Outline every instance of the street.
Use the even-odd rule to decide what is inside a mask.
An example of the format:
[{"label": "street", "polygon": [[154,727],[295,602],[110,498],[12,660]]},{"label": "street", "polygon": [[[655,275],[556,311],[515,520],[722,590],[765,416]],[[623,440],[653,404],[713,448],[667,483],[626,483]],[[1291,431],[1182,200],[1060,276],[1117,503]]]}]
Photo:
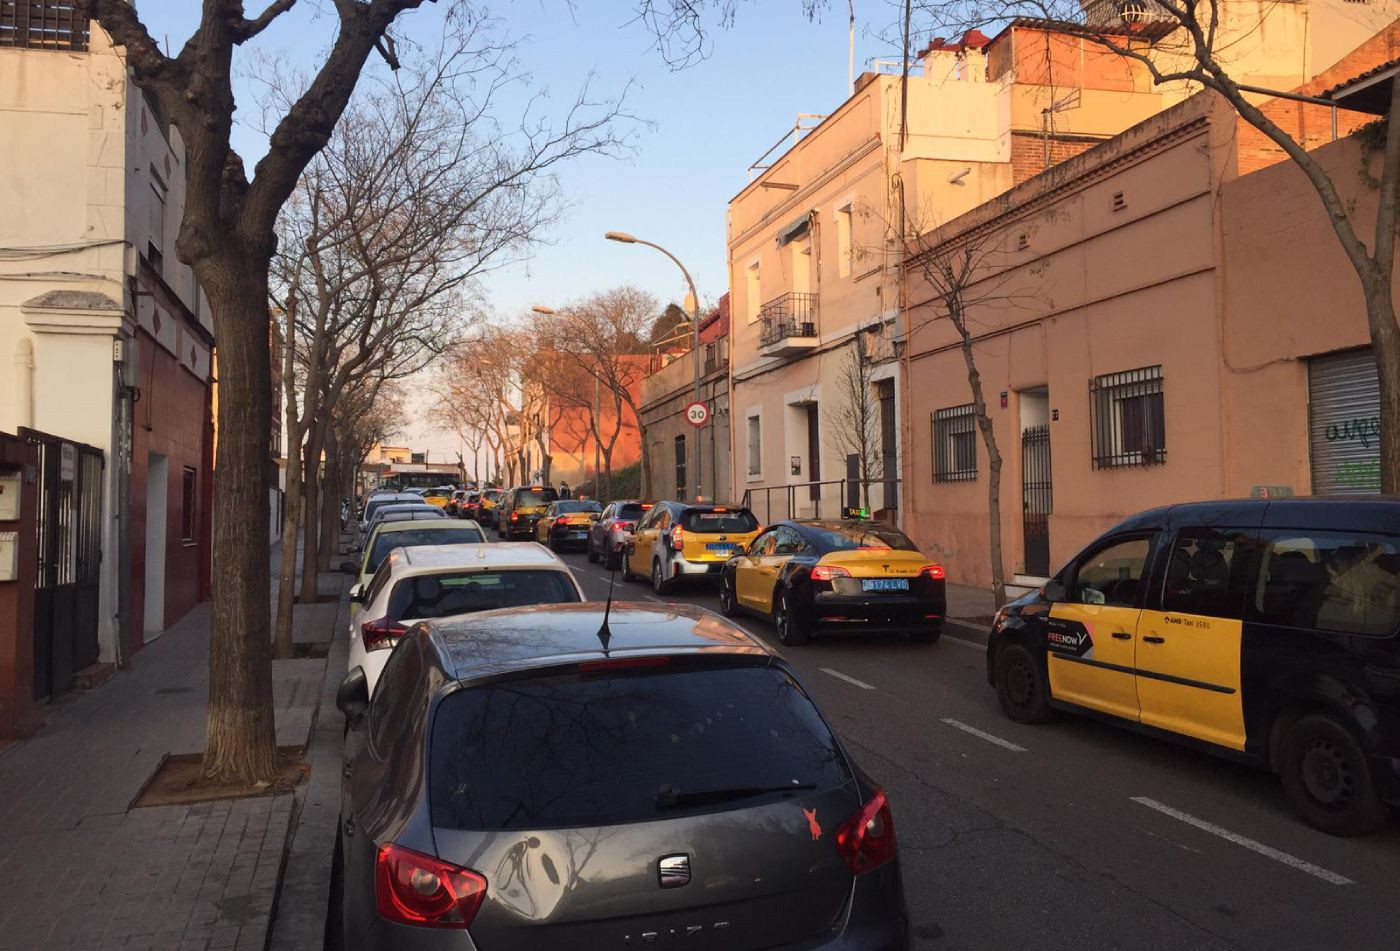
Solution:
[{"label": "street", "polygon": [[[983,648],[971,631],[951,630],[932,648],[893,638],[829,637],[784,652],[852,753],[891,796],[916,947],[979,948],[1376,948],[1394,928],[1395,881],[1400,880],[1400,822],[1370,838],[1337,839],[1308,828],[1289,810],[1275,776],[1084,718],[1062,717],[1043,727],[1025,727],[1005,719],[986,680]],[[591,599],[608,596],[608,573],[577,552],[563,554]],[[679,589],[672,598],[716,610],[714,591],[698,583]],[[615,598],[659,602],[645,583],[623,583],[618,574]],[[771,625],[743,617],[736,622],[775,647]]]}]

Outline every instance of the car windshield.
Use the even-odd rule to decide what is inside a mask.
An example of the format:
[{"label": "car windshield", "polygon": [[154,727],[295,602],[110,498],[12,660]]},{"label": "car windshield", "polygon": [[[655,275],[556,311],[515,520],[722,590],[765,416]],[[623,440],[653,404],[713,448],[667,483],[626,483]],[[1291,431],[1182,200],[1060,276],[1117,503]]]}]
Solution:
[{"label": "car windshield", "polygon": [[555,503],[555,511],[560,514],[601,511],[601,504],[595,501],[579,500],[564,500]]},{"label": "car windshield", "polygon": [[722,808],[700,796],[686,809],[686,794],[722,789],[767,791],[741,800],[744,806],[781,797],[786,789],[831,789],[848,781],[850,774],[836,741],[805,693],[786,672],[769,666],[628,672],[607,676],[582,674],[503,683],[461,690],[444,698],[433,723],[429,764],[430,806],[435,827],[478,830],[563,828],[637,822]]},{"label": "car windshield", "polygon": [[461,570],[401,579],[395,585],[390,595],[386,616],[393,620],[421,620],[528,605],[578,602],[580,598],[574,584],[565,572],[552,569],[509,569],[505,570]]},{"label": "car windshield", "polygon": [[402,529],[389,532],[381,532],[376,535],[369,556],[367,571],[371,573],[375,571],[393,548],[432,545],[467,544],[485,542],[484,534],[478,529],[466,527],[435,529]]},{"label": "car windshield", "polygon": [[558,499],[557,491],[549,486],[541,489],[521,489],[517,494],[515,503],[516,507],[542,507]]},{"label": "car windshield", "polygon": [[751,532],[757,529],[758,525],[756,518],[746,509],[735,509],[720,508],[712,510],[690,510],[685,513],[683,523],[684,530],[697,533],[732,533],[739,534]]},{"label": "car windshield", "polygon": [[498,500],[501,494],[500,489],[488,489],[483,494],[484,498],[493,501]]},{"label": "car windshield", "polygon": [[417,504],[421,501],[415,497],[410,500],[397,495],[386,495],[369,500],[365,508],[365,520],[371,518],[381,509],[390,505]]},{"label": "car windshield", "polygon": [[806,530],[813,535],[818,546],[824,550],[833,551],[868,549],[914,551],[918,550],[914,543],[900,531],[892,527],[869,524],[808,526]]}]

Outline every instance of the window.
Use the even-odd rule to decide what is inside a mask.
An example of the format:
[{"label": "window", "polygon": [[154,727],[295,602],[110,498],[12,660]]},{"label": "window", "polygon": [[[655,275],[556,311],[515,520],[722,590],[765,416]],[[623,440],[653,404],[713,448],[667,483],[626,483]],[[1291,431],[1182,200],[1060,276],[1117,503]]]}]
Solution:
[{"label": "window", "polygon": [[1134,538],[1112,542],[1090,554],[1079,564],[1073,589],[1068,593],[1066,600],[1075,603],[1112,606],[1134,607],[1138,605],[1141,586],[1151,548],[1150,538]]},{"label": "window", "polygon": [[376,683],[369,716],[370,739],[378,758],[386,759],[404,734],[409,705],[419,698],[421,689],[418,684],[422,667],[419,644],[412,638],[400,638]]},{"label": "window", "polygon": [[485,536],[479,529],[465,528],[451,528],[437,529],[411,528],[391,532],[377,531],[374,536],[367,565],[369,572],[375,572],[393,548],[432,545],[447,545],[485,543]]},{"label": "window", "polygon": [[735,807],[735,800],[708,791],[743,789],[742,806],[776,802],[793,795],[786,787],[799,786],[803,799],[843,785],[850,777],[836,741],[799,685],[783,671],[765,666],[552,677],[458,690],[442,700],[432,726],[428,782],[432,825],[442,828],[484,830],[595,827],[675,817]]},{"label": "window", "polygon": [[1239,532],[1227,529],[1195,528],[1181,531],[1176,537],[1167,565],[1164,582],[1162,604],[1164,611],[1222,618],[1240,619],[1243,599],[1241,587],[1245,574],[1241,569],[1246,559],[1245,546]]},{"label": "window", "polygon": [[197,527],[197,474],[194,468],[186,466],[183,471],[181,521],[182,541],[187,544],[194,544]]},{"label": "window", "polygon": [[686,496],[686,439],[684,435],[678,435],[674,440],[674,453],[675,481],[677,497],[683,500]]},{"label": "window", "polygon": [[1351,634],[1385,636],[1395,633],[1400,624],[1400,540],[1391,536],[1290,532],[1277,534],[1267,541],[1247,611],[1250,619],[1272,624],[1321,629]]},{"label": "window", "polygon": [[747,423],[747,473],[749,477],[756,477],[761,475],[761,418],[757,415],[748,416]]},{"label": "window", "polygon": [[852,234],[853,215],[851,205],[848,204],[836,211],[836,232],[838,276],[843,277],[850,276],[853,270],[854,252]]},{"label": "window", "polygon": [[775,554],[777,543],[777,530],[770,530],[757,537],[750,545],[749,552],[756,556],[769,556]]},{"label": "window", "polygon": [[1166,461],[1163,380],[1160,365],[1096,377],[1090,382],[1090,403],[1092,446],[1093,468],[1108,468],[1149,465]]},{"label": "window", "polygon": [[976,425],[972,403],[961,406],[938,410],[933,414],[932,430],[934,482],[971,481],[977,478]]},{"label": "window", "polygon": [[898,529],[874,523],[860,523],[856,525],[830,525],[819,527],[809,527],[808,531],[815,540],[819,548],[825,551],[871,550],[893,550],[914,551],[918,550],[912,541]]},{"label": "window", "polygon": [[0,0],[0,47],[13,47],[83,52],[88,49],[89,21],[85,3],[79,0]]},{"label": "window", "polygon": [[578,592],[566,572],[555,570],[512,569],[497,571],[473,570],[404,578],[395,585],[389,597],[386,616],[393,620],[421,620],[537,604],[573,603],[579,600]]},{"label": "window", "polygon": [[700,509],[690,509],[685,512],[682,525],[685,531],[700,534],[744,534],[756,530],[759,526],[757,519],[748,509],[738,508],[719,508],[714,510]]},{"label": "window", "polygon": [[746,270],[746,296],[745,300],[747,321],[751,323],[758,321],[762,302],[761,297],[761,285],[759,264],[755,262],[750,264]]},{"label": "window", "polygon": [[789,527],[780,527],[776,530],[777,540],[775,554],[785,556],[800,553],[806,546],[805,541],[799,533]]}]

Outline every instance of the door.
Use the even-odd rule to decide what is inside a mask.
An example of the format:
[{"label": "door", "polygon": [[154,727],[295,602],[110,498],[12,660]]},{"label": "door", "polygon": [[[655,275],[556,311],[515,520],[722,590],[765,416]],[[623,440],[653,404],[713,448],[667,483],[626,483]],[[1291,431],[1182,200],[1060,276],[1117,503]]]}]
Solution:
[{"label": "door", "polygon": [[1135,671],[1136,633],[1141,612],[1144,581],[1153,546],[1153,537],[1138,535],[1111,539],[1092,548],[1071,568],[1063,599],[1052,606],[1047,627],[1047,658],[1053,698],[1135,721],[1140,718]]},{"label": "door", "polygon": [[762,562],[765,557],[771,556],[776,549],[777,541],[777,529],[772,529],[755,538],[735,569],[735,597],[740,604],[755,610],[767,610],[759,605],[765,603],[759,592],[762,586]]},{"label": "door", "polygon": [[875,382],[876,396],[879,407],[880,445],[880,474],[883,480],[882,508],[892,510],[898,509],[897,450],[897,440],[894,381],[890,378]]},{"label": "door", "polygon": [[1238,530],[1190,527],[1177,533],[1167,562],[1159,611],[1151,599],[1139,622],[1136,664],[1138,671],[1137,688],[1142,723],[1241,751],[1245,743],[1241,680],[1242,610],[1253,559]]},{"label": "door", "polygon": [[1052,511],[1052,495],[1050,433],[1048,425],[1036,425],[1023,430],[1022,443],[1023,538],[1025,574],[1035,577],[1047,577],[1050,569],[1050,550],[1048,534],[1048,517]]},{"label": "door", "polygon": [[816,504],[813,508],[813,515],[817,517],[821,514],[820,510],[821,488],[819,484],[821,478],[820,465],[820,428],[818,404],[814,402],[806,404],[807,440],[807,468],[809,483],[809,499]]},{"label": "door", "polygon": [[1369,348],[1314,358],[1308,361],[1309,399],[1309,436],[1312,488],[1313,494],[1374,494],[1380,492],[1379,415],[1380,399],[1377,365],[1373,352]]},{"label": "door", "polygon": [[650,575],[655,542],[665,528],[664,523],[669,521],[669,509],[658,507],[653,510],[633,534],[633,541],[629,555],[629,568],[632,573],[646,576]]},{"label": "door", "polygon": [[148,642],[165,629],[165,581],[168,517],[168,458],[162,454],[149,452],[146,473],[145,551],[144,564],[144,635]]}]

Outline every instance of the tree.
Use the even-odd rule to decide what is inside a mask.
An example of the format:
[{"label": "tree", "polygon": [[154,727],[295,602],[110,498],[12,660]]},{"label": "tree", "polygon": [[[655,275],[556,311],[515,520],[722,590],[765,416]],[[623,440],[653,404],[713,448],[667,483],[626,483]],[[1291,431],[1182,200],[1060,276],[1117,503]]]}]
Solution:
[{"label": "tree", "polygon": [[873,373],[878,364],[870,352],[869,334],[858,330],[853,336],[838,378],[836,408],[825,428],[828,446],[843,460],[855,457],[861,483],[861,502],[864,507],[870,508],[870,483],[886,477],[876,402],[873,397]]},{"label": "tree", "polygon": [[668,304],[651,325],[647,338],[648,345],[654,347],[663,343],[670,342],[683,345],[688,343],[683,336],[690,323],[690,315],[678,305],[673,302]]}]

